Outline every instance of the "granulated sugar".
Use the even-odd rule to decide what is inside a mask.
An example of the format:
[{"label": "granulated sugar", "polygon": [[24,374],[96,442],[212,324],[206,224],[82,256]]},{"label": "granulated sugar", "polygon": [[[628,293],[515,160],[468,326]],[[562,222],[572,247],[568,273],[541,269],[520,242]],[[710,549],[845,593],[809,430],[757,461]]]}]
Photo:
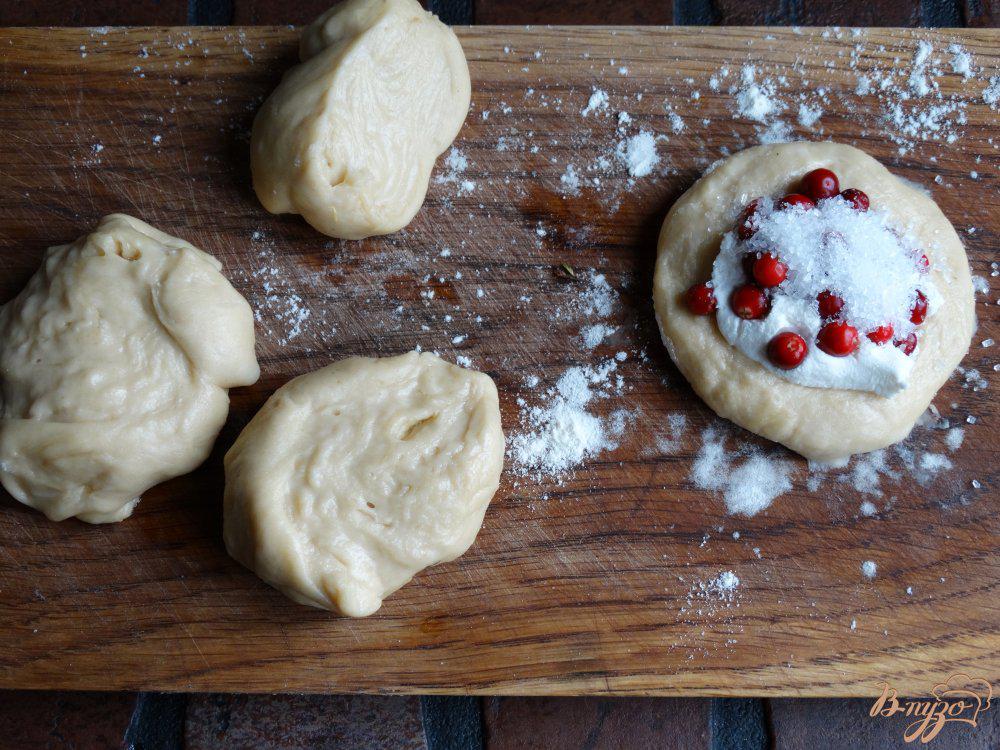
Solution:
[{"label": "granulated sugar", "polygon": [[972,57],[964,48],[954,42],[948,48],[951,58],[950,62],[952,71],[967,80],[972,77],[974,73],[972,67]]},{"label": "granulated sugar", "polygon": [[875,562],[871,560],[866,560],[861,565],[862,574],[865,578],[870,580],[875,578],[877,574],[877,566]]},{"label": "granulated sugar", "polygon": [[592,93],[586,106],[582,109],[580,114],[585,117],[595,112],[607,111],[609,104],[608,94],[603,90],[595,88]]},{"label": "granulated sugar", "polygon": [[733,570],[727,570],[719,573],[719,575],[707,581],[697,580],[691,586],[686,597],[685,604],[680,610],[681,614],[691,613],[701,616],[714,614],[720,605],[726,608],[738,606],[740,580]]},{"label": "granulated sugar", "polygon": [[735,90],[735,100],[738,116],[761,123],[768,123],[773,116],[781,111],[784,107],[783,103],[774,97],[773,85],[769,80],[761,84],[756,81],[756,69],[750,65],[745,65],[741,71],[741,86]]},{"label": "granulated sugar", "polygon": [[690,478],[697,487],[708,490],[722,492],[727,509],[732,514],[752,516],[769,506],[774,499],[792,489],[791,476],[792,466],[788,461],[767,456],[754,450],[747,450],[731,453],[726,451],[723,437],[710,427],[703,435],[703,443],[692,466]]},{"label": "granulated sugar", "polygon": [[[881,325],[892,325],[898,337],[905,338],[914,328],[910,315],[919,288],[926,293],[932,306],[938,302],[932,285],[921,275],[917,261],[922,252],[905,227],[895,225],[891,215],[881,207],[862,212],[856,210],[843,198],[836,196],[822,201],[813,209],[775,210],[771,200],[765,201],[755,219],[756,233],[746,244],[749,251],[767,252],[771,248],[781,248],[781,260],[788,265],[788,277],[782,288],[793,298],[815,300],[820,293],[828,290],[847,301],[851,324],[862,330],[872,330]],[[736,237],[726,237],[731,246]]]},{"label": "granulated sugar", "polygon": [[988,86],[984,89],[982,98],[987,105],[994,109],[1000,108],[1000,76],[990,77]]},{"label": "granulated sugar", "polygon": [[563,187],[566,194],[573,195],[579,194],[581,182],[580,176],[573,164],[568,164],[565,171],[560,178],[560,182]]}]

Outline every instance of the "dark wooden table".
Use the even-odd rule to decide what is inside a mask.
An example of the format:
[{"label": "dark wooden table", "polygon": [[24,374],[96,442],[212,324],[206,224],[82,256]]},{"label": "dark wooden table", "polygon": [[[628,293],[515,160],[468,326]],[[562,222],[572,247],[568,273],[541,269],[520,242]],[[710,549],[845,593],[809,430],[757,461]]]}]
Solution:
[{"label": "dark wooden table", "polygon": [[[238,747],[324,748],[547,748],[792,748],[819,747],[882,748],[903,747],[903,721],[869,719],[869,700],[745,699],[464,698],[436,697],[173,695],[133,693],[70,693],[0,692],[0,748],[205,748]],[[425,0],[425,4],[449,23],[498,24],[668,24],[919,26],[996,26],[1000,16],[995,0],[658,0]],[[0,26],[202,25],[307,23],[329,6],[330,0],[110,0],[47,0],[0,0]],[[933,743],[936,748],[1000,748],[1000,709],[985,713],[977,730],[948,727]]]}]

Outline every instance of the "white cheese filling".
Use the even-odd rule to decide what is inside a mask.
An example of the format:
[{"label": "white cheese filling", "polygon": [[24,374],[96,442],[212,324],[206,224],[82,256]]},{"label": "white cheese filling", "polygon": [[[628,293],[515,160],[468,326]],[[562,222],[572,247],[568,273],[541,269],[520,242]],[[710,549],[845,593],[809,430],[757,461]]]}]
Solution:
[{"label": "white cheese filling", "polygon": [[[733,347],[782,378],[803,386],[868,391],[886,397],[907,387],[917,352],[908,356],[891,341],[877,346],[865,334],[884,324],[893,325],[895,340],[902,340],[916,330],[919,350],[919,327],[910,322],[910,314],[919,289],[928,300],[928,318],[937,308],[941,299],[928,274],[919,267],[920,249],[889,222],[888,214],[875,210],[864,212],[853,210],[842,198],[821,201],[816,208],[775,210],[770,201],[765,200],[753,224],[758,231],[748,240],[741,243],[733,231],[725,235],[713,266],[712,281],[718,302],[717,321],[722,334]],[[770,290],[771,308],[765,319],[744,321],[733,312],[730,301],[733,290],[750,281],[745,274],[743,260],[748,253],[769,252],[788,266],[788,276],[780,286]],[[829,290],[846,301],[840,318],[858,330],[860,346],[844,358],[827,355],[815,343],[824,322],[820,315],[816,296]],[[809,352],[797,368],[786,370],[773,366],[766,355],[768,342],[782,331],[793,331],[804,338]]]}]

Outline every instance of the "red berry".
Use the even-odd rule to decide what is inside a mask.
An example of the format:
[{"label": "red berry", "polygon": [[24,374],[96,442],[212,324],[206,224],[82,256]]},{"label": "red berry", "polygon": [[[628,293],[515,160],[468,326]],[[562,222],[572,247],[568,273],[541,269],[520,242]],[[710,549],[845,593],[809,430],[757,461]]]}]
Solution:
[{"label": "red berry", "polygon": [[855,210],[862,211],[867,211],[870,206],[869,197],[863,191],[852,188],[848,188],[841,192],[840,196],[850,204]]},{"label": "red berry", "polygon": [[769,306],[767,296],[761,288],[753,284],[745,284],[734,291],[731,298],[731,307],[737,316],[746,320],[760,319],[766,315]]},{"label": "red berry", "polygon": [[878,345],[882,345],[891,340],[894,332],[893,326],[888,324],[876,328],[866,334],[869,340]]},{"label": "red berry", "polygon": [[783,197],[778,204],[779,209],[795,208],[796,207],[807,209],[815,208],[815,202],[807,196],[799,193],[792,193]]},{"label": "red berry", "polygon": [[746,253],[741,260],[741,266],[745,276],[752,281],[753,279],[753,269],[758,257],[758,253]]},{"label": "red berry", "polygon": [[930,268],[930,262],[928,256],[925,254],[921,254],[917,260],[916,264],[919,272],[922,273],[927,273]]},{"label": "red berry", "polygon": [[814,201],[830,198],[839,193],[839,181],[835,173],[827,169],[819,168],[809,172],[803,177],[800,187],[803,193]]},{"label": "red berry", "polygon": [[822,318],[832,318],[838,315],[842,309],[845,303],[843,299],[827,290],[820,293],[817,297],[819,312]]},{"label": "red berry", "polygon": [[927,299],[923,293],[918,290],[917,293],[917,297],[913,307],[911,310],[910,322],[916,325],[923,323],[926,318],[928,305],[927,304]]},{"label": "red berry", "polygon": [[756,259],[754,263],[752,272],[753,278],[759,285],[766,288],[780,285],[785,279],[787,275],[787,265],[783,263],[770,253],[765,253],[761,257]]},{"label": "red berry", "polygon": [[841,321],[835,321],[826,324],[822,327],[817,338],[817,346],[826,353],[832,356],[842,357],[850,354],[856,350],[858,345],[858,334],[857,329],[850,325]]},{"label": "red berry", "polygon": [[793,369],[801,364],[807,353],[807,345],[804,339],[796,333],[790,332],[782,332],[773,337],[767,345],[767,353],[769,360],[777,367],[788,370]]},{"label": "red berry", "polygon": [[906,356],[910,356],[916,348],[918,341],[916,333],[911,333],[904,339],[898,339],[894,341],[894,345],[902,350]]},{"label": "red berry", "polygon": [[746,205],[737,221],[737,233],[740,240],[747,240],[757,232],[756,217],[759,209],[763,202],[763,198],[756,198]]},{"label": "red berry", "polygon": [[714,312],[717,308],[717,301],[712,287],[707,283],[701,283],[695,285],[688,289],[684,296],[685,304],[692,313],[698,315],[708,315]]}]

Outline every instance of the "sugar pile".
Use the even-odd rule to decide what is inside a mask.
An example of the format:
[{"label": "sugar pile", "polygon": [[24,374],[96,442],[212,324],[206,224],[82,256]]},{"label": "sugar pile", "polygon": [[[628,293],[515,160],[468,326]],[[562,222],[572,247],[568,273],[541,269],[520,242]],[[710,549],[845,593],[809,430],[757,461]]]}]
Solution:
[{"label": "sugar pile", "polygon": [[616,374],[621,355],[593,366],[577,366],[566,369],[554,387],[543,393],[543,404],[529,407],[521,398],[523,431],[514,436],[509,446],[516,473],[527,476],[559,478],[588,458],[616,447],[615,439],[621,435],[628,420],[627,413],[620,411],[604,418],[591,413],[588,408],[592,401],[622,392],[624,385],[621,375]]},{"label": "sugar pile", "polygon": [[581,115],[586,117],[592,113],[598,112],[607,111],[609,106],[609,101],[608,94],[603,90],[595,88],[590,97],[587,104],[581,111]]},{"label": "sugar pile", "polygon": [[764,455],[758,451],[749,450],[738,453],[730,453],[725,448],[725,439],[712,427],[703,432],[702,445],[691,468],[690,478],[697,488],[722,493],[727,509],[731,514],[752,516],[769,506],[774,499],[792,489],[791,476],[793,465],[788,461]]},{"label": "sugar pile", "polygon": [[862,563],[861,568],[862,574],[865,578],[870,580],[875,578],[877,574],[877,566],[875,562],[870,560],[867,560]]},{"label": "sugar pile", "polygon": [[734,88],[737,113],[742,117],[762,123],[767,123],[778,113],[784,109],[784,104],[774,96],[774,83],[768,80],[762,83],[756,82],[756,69],[750,65],[745,65],[741,70],[741,84],[738,88]]},{"label": "sugar pile", "polygon": [[829,290],[846,301],[845,311],[851,324],[865,331],[889,324],[893,326],[897,338],[905,338],[915,327],[909,319],[918,288],[931,298],[930,280],[919,271],[917,262],[921,253],[907,236],[892,225],[888,213],[876,207],[868,211],[856,211],[840,196],[819,202],[816,208],[773,211],[770,200],[765,200],[755,224],[758,232],[744,244],[752,252],[771,252],[778,247],[781,259],[788,267],[788,277],[781,288],[784,293],[799,299],[815,300],[822,291]]}]

